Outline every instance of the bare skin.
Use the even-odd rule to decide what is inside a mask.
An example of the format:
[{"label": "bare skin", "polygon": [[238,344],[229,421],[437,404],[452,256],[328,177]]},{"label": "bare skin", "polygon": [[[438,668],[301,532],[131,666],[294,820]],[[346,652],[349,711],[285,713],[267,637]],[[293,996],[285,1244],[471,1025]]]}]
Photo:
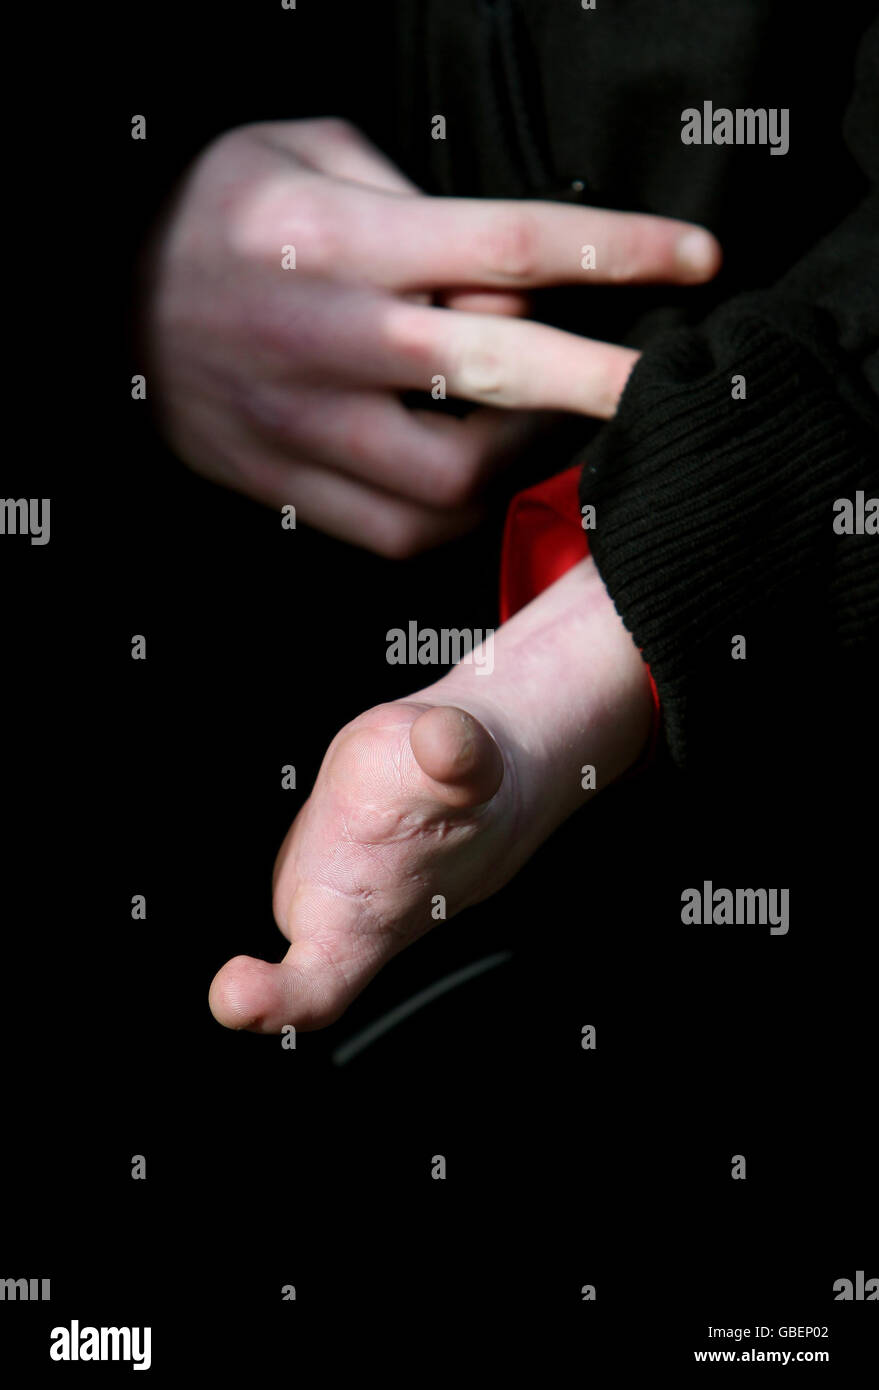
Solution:
[{"label": "bare skin", "polygon": [[[574,411],[602,418],[612,415],[637,353],[525,320],[528,290],[543,285],[654,282],[697,284],[712,277],[721,262],[718,244],[708,232],[671,219],[536,201],[475,200],[426,197],[352,126],[337,119],[246,125],[219,138],[195,161],[154,240],[148,260],[151,290],[145,307],[144,338],[150,393],[172,446],[196,470],[276,507],[293,504],[300,520],[384,555],[403,558],[469,528],[480,518],[480,488],[534,432],[541,412]],[[464,420],[404,407],[398,395],[404,389],[431,391],[441,375],[447,394],[481,406]],[[581,267],[583,246],[595,247],[595,268]]]},{"label": "bare skin", "polygon": [[408,699],[374,707],[346,726],[329,745],[312,794],[295,820],[279,852],[274,873],[274,917],[291,946],[279,964],[238,955],[219,971],[210,990],[210,1007],[220,1024],[275,1034],[287,1023],[305,1031],[332,1023],[389,959],[436,924],[430,912],[434,894],[444,895],[448,917],[490,896],[508,881],[561,822],[596,793],[581,789],[581,767],[595,765],[599,791],[635,762],[649,734],[652,704],[646,670],[638,651],[616,613],[592,561],[584,560],[499,629],[494,639],[494,670],[487,676],[465,663]]}]

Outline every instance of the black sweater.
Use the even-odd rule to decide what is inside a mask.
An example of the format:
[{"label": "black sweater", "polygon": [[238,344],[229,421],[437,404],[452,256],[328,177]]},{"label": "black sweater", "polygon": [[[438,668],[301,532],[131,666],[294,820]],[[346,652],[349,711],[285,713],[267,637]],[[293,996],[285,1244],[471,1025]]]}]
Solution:
[{"label": "black sweater", "polygon": [[[667,744],[676,762],[704,765],[716,755],[757,758],[782,738],[795,758],[831,694],[845,706],[864,695],[861,661],[879,634],[879,538],[870,534],[837,534],[834,501],[879,495],[879,191],[879,23],[868,32],[860,9],[835,7],[831,29],[792,20],[789,7],[735,0],[709,7],[701,0],[599,0],[594,11],[552,0],[424,0],[400,4],[400,161],[428,190],[444,193],[557,198],[690,219],[708,226],[725,246],[725,270],[704,290],[576,290],[547,297],[548,316],[593,337],[628,342],[643,349],[614,420],[596,432],[585,422],[581,500],[597,506],[590,547],[620,614],[649,661],[660,692]],[[789,151],[772,155],[768,145],[683,144],[682,113],[707,101],[718,107],[789,110]],[[430,119],[445,114],[447,140],[429,139]],[[733,659],[734,638],[745,637],[745,660]]]}]

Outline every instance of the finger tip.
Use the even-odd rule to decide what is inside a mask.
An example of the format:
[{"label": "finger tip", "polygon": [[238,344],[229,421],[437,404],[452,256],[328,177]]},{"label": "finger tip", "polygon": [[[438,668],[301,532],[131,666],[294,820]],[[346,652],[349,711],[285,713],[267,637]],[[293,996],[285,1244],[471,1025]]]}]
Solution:
[{"label": "finger tip", "polygon": [[682,277],[688,282],[701,283],[714,277],[720,268],[722,261],[722,249],[719,242],[707,229],[699,227],[690,227],[678,241],[675,249],[676,263]]},{"label": "finger tip", "polygon": [[209,992],[209,1006],[214,1017],[221,1025],[232,1030],[256,1030],[265,1016],[273,988],[270,976],[271,968],[267,963],[247,956],[237,956],[225,964],[213,979]]}]

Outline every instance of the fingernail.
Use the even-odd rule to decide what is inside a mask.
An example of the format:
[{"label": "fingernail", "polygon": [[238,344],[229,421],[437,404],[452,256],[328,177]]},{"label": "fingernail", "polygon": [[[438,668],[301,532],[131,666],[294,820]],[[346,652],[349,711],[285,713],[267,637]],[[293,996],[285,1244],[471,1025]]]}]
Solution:
[{"label": "fingernail", "polygon": [[676,254],[679,267],[687,274],[700,279],[708,276],[717,264],[717,249],[715,240],[708,232],[694,228],[685,234],[677,244]]}]

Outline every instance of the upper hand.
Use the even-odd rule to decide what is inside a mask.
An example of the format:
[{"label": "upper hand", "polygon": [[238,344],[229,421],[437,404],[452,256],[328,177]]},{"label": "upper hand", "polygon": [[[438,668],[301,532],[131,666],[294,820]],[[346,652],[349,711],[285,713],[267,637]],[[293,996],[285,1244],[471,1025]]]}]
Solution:
[{"label": "upper hand", "polygon": [[[473,523],[480,486],[521,439],[529,421],[515,411],[561,409],[610,418],[638,353],[521,319],[528,288],[565,283],[699,282],[711,277],[720,261],[718,245],[708,233],[671,219],[540,202],[425,197],[354,128],[336,119],[248,125],[220,137],[194,163],[154,244],[145,327],[150,382],[167,435],[177,451],[195,469],[276,506],[293,503],[300,517],[323,530],[388,555],[408,555]],[[396,393],[411,388],[429,391],[436,377],[444,377],[446,394],[481,404],[465,420],[404,407]],[[704,250],[700,268],[681,259],[681,245],[694,236]],[[595,246],[595,269],[581,269],[583,246]]]}]

